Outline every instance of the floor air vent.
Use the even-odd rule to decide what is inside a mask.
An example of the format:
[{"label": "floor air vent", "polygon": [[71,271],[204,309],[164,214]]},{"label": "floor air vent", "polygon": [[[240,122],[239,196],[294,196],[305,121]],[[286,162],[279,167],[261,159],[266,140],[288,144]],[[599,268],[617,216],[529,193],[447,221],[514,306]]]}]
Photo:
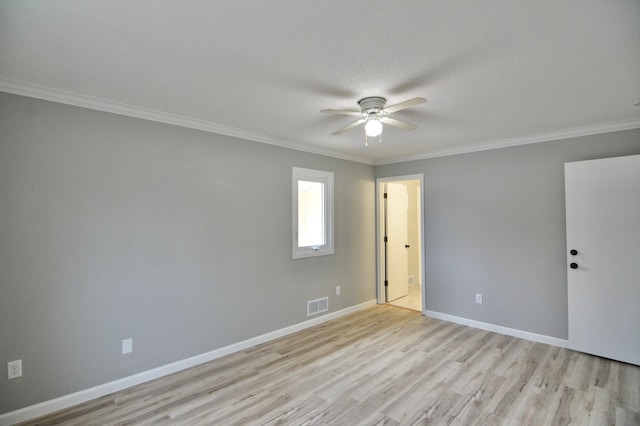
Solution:
[{"label": "floor air vent", "polygon": [[311,316],[319,313],[328,311],[328,297],[325,297],[313,300],[307,302],[307,316]]}]

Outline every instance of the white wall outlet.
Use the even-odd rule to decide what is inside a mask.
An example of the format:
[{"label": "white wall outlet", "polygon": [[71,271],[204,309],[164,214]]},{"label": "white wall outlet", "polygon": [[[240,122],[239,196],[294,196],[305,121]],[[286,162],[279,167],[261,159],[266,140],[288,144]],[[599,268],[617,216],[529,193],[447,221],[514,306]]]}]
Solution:
[{"label": "white wall outlet", "polygon": [[483,298],[482,294],[476,294],[475,297],[475,303],[478,304],[482,304],[483,302]]},{"label": "white wall outlet", "polygon": [[132,352],[132,338],[130,338],[122,340],[122,354],[127,354]]},{"label": "white wall outlet", "polygon": [[341,294],[341,290],[340,286],[336,286],[336,295],[340,295]]},{"label": "white wall outlet", "polygon": [[8,362],[8,379],[14,379],[22,376],[22,361],[20,360],[16,360],[14,361]]}]

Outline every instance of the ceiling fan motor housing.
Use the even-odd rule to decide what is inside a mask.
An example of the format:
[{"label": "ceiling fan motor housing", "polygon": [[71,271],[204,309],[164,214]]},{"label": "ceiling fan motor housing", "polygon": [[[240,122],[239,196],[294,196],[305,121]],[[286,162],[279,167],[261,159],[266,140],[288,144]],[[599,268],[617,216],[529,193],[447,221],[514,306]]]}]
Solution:
[{"label": "ceiling fan motor housing", "polygon": [[377,113],[381,111],[386,103],[386,99],[382,97],[367,97],[358,101],[358,104],[361,108],[362,112],[369,114],[373,113]]}]

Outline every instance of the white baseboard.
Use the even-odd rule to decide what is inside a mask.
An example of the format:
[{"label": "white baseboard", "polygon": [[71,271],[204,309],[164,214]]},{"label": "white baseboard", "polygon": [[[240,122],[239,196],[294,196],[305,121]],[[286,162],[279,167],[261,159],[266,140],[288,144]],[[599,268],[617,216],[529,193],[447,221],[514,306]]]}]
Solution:
[{"label": "white baseboard", "polygon": [[122,390],[136,385],[202,364],[216,359],[296,332],[346,315],[369,307],[376,304],[376,300],[372,300],[356,305],[309,320],[220,348],[212,351],[136,374],[124,378],[87,389],[20,409],[0,415],[0,426],[7,426],[38,417]]},{"label": "white baseboard", "polygon": [[481,329],[532,341],[566,348],[568,347],[568,340],[539,334],[511,328],[473,320],[465,318],[433,311],[427,310],[423,313],[429,317]]}]

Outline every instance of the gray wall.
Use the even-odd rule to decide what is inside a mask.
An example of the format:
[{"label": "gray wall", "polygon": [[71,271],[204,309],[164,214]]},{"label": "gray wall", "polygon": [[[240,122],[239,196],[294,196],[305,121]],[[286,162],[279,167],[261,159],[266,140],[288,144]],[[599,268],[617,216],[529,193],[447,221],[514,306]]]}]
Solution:
[{"label": "gray wall", "polygon": [[[640,153],[640,129],[632,130],[411,162],[376,166],[376,177],[387,177],[423,173],[425,178],[424,199],[425,216],[426,298],[428,310],[560,338],[567,338],[567,300],[564,186],[564,162],[636,154]],[[483,305],[475,304],[475,292],[485,296]]]},{"label": "gray wall", "polygon": [[[0,414],[173,362],[306,320],[306,300],[329,295],[331,312],[375,298],[374,167],[182,128],[0,93],[0,365],[17,358],[24,361],[24,377],[10,381],[0,377]],[[640,129],[377,167],[376,177],[424,173],[427,309],[565,339],[567,324],[563,162],[640,153]],[[335,219],[336,255],[310,259],[291,260],[291,166],[329,170],[335,172]],[[121,339],[134,338],[134,353],[121,356]],[[474,293],[484,293],[484,305],[474,304]],[[335,296],[335,285],[342,285],[342,296]]]},{"label": "gray wall", "polygon": [[[6,412],[160,366],[306,320],[306,301],[323,296],[330,297],[330,312],[375,299],[374,182],[372,166],[152,122],[0,93],[0,365],[15,359],[23,359],[24,377],[10,381],[0,376],[0,413]],[[326,169],[335,173],[335,255],[306,259],[291,260],[291,166]],[[133,354],[121,355],[121,339],[133,337]],[[342,296],[335,296],[335,285],[342,286]]]}]

